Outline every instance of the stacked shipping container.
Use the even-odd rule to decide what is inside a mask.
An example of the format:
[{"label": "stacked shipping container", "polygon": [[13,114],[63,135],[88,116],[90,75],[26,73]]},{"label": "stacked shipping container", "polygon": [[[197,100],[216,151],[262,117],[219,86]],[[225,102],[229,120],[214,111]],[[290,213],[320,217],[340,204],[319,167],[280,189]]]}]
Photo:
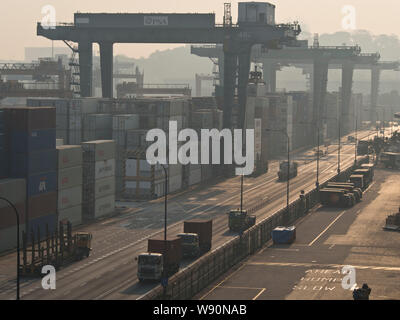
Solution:
[{"label": "stacked shipping container", "polygon": [[115,142],[111,140],[101,140],[97,141],[93,141],[82,143],[83,153],[83,219],[89,221],[99,217],[113,213],[115,208]]},{"label": "stacked shipping container", "polygon": [[[26,209],[26,184],[25,179],[2,179],[0,182],[0,197],[5,198],[15,205],[18,212],[20,224],[20,241],[22,241],[22,231],[25,231]],[[17,227],[16,218],[14,210],[6,201],[0,200],[0,252],[1,252],[15,248],[17,243]]]},{"label": "stacked shipping container", "polygon": [[135,129],[139,129],[139,115],[135,114],[122,114],[118,115],[114,115],[112,121],[112,137],[116,144],[116,192],[117,198],[121,198],[123,191],[124,163],[126,150],[132,148],[128,144],[128,131]]},{"label": "stacked shipping container", "polygon": [[17,108],[7,109],[10,132],[10,153],[10,176],[14,178],[22,178],[26,179],[26,195],[27,211],[25,224],[28,232],[40,230],[40,236],[42,239],[45,235],[47,226],[52,233],[56,224],[57,194],[56,147],[55,148],[56,136],[56,117],[55,108],[43,107],[23,107]]},{"label": "stacked shipping container", "polygon": [[8,137],[6,127],[6,121],[5,116],[6,114],[4,110],[0,110],[0,179],[8,177],[9,173],[9,166],[7,154],[8,154]]},{"label": "stacked shipping container", "polygon": [[78,225],[82,223],[82,196],[83,170],[82,147],[80,146],[66,145],[68,146],[61,146],[57,147],[58,188],[58,206],[57,210],[58,216],[58,221],[66,220],[70,221],[73,226]]}]

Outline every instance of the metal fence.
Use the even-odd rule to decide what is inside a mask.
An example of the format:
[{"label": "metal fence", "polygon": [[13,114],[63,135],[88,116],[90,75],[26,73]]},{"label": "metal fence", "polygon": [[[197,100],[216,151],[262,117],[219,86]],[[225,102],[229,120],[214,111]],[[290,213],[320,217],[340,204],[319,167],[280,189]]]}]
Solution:
[{"label": "metal fence", "polygon": [[[304,199],[297,199],[289,205],[289,214],[286,207],[279,210],[228,242],[202,257],[190,266],[169,278],[169,282],[164,293],[164,287],[159,286],[140,298],[146,300],[168,299],[179,300],[191,299],[192,297],[244,259],[253,254],[267,243],[271,238],[272,230],[278,226],[291,224],[301,217],[306,215],[310,209],[319,203],[319,194],[316,188],[304,195]],[[352,172],[356,166],[351,166],[346,170],[321,184],[321,188],[325,186],[328,181],[347,181]],[[357,166],[368,162],[368,158],[365,157],[358,161]]]}]

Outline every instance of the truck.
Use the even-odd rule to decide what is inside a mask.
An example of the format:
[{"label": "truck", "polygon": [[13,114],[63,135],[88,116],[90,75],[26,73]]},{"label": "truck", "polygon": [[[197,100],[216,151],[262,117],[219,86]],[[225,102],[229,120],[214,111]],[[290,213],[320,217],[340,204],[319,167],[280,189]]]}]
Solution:
[{"label": "truck", "polygon": [[[211,249],[212,241],[212,220],[211,219],[207,220],[194,220],[184,221],[184,234],[193,234],[197,236],[197,244],[199,255],[209,251]],[[190,251],[185,248],[185,241],[182,242],[183,253]],[[193,241],[196,238],[192,236]]]},{"label": "truck", "polygon": [[397,213],[390,215],[387,217],[385,226],[383,228],[384,230],[395,231],[400,231],[400,207],[399,210]]},{"label": "truck", "polygon": [[236,210],[232,210],[228,212],[229,218],[229,227],[230,231],[237,232],[242,232],[247,229],[255,225],[256,220],[256,216],[247,214],[247,210],[243,210],[237,209]]},{"label": "truck", "polygon": [[328,182],[327,185],[328,188],[338,188],[347,190],[348,192],[353,194],[355,198],[356,202],[360,202],[362,198],[363,194],[362,190],[354,185],[353,183],[349,182]]},{"label": "truck", "polygon": [[372,179],[374,176],[374,172],[375,164],[371,163],[364,163],[362,164],[361,165],[361,169],[371,169]]},{"label": "truck", "polygon": [[160,280],[164,277],[169,277],[179,270],[180,263],[182,256],[182,252],[181,237],[176,237],[174,238],[165,240],[161,239],[149,239],[147,252],[139,254],[137,258],[138,264],[138,269],[137,276],[139,281],[148,280]]},{"label": "truck", "polygon": [[386,168],[399,169],[400,167],[400,153],[388,152],[382,152],[381,155],[381,161],[385,167]]},{"label": "truck", "polygon": [[74,235],[74,239],[73,243],[74,243],[73,249],[75,260],[80,260],[84,258],[82,257],[89,257],[91,249],[91,246],[92,234],[87,232],[78,232]]},{"label": "truck", "polygon": [[369,152],[369,148],[370,142],[365,140],[359,140],[357,146],[357,155],[367,155]]},{"label": "truck", "polygon": [[354,174],[349,176],[349,182],[353,183],[355,186],[356,187],[362,189],[360,190],[364,190],[364,176],[362,175],[358,175]]},{"label": "truck", "polygon": [[289,180],[297,176],[298,168],[298,163],[293,161],[294,162],[290,162],[289,171],[289,178],[288,175],[288,161],[284,161],[280,163],[280,165],[278,173],[278,177],[279,181],[284,181]]},{"label": "truck", "polygon": [[360,175],[360,174],[363,175],[364,189],[366,189],[370,184],[373,180],[373,169],[371,168],[361,168],[353,171],[353,174]]},{"label": "truck", "polygon": [[324,188],[319,191],[320,201],[322,205],[327,206],[338,207],[342,207],[346,208],[351,207],[355,204],[355,200],[354,195],[348,192],[348,191],[344,189],[334,188]]}]

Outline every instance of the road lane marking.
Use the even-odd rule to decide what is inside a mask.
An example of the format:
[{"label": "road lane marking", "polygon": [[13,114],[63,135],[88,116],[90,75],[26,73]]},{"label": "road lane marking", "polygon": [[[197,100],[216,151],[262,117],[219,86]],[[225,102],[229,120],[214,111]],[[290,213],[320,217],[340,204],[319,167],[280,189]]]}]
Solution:
[{"label": "road lane marking", "polygon": [[252,300],[257,300],[257,299],[266,289],[267,288],[263,288]]},{"label": "road lane marking", "polygon": [[346,211],[345,210],[341,212],[339,216],[334,219],[318,236],[311,242],[310,242],[308,246],[312,246],[328,229],[343,215]]},{"label": "road lane marking", "polygon": [[[337,269],[342,268],[346,265],[334,264],[326,264],[304,263],[290,263],[268,262],[248,262],[250,263],[246,263],[246,265],[251,266],[268,266],[275,267],[273,266],[288,267],[294,267],[315,268],[319,268],[324,269],[328,268]],[[351,264],[355,269],[366,270],[372,270],[379,271],[377,270],[386,271],[400,272],[400,267],[389,267],[379,266],[355,265]]]},{"label": "road lane marking", "polygon": [[237,270],[232,273],[211,289],[211,290],[201,297],[200,298],[199,300],[203,300],[206,297],[223,283],[233,276],[234,275],[239,271],[246,265],[244,264],[237,269]]}]

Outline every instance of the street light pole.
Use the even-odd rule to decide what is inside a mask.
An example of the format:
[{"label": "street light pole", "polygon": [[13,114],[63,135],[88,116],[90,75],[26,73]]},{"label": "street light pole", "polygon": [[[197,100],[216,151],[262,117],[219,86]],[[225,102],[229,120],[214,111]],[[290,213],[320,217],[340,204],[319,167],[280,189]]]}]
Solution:
[{"label": "street light pole", "polygon": [[16,300],[20,300],[20,242],[19,237],[20,233],[19,226],[20,225],[19,220],[19,215],[17,210],[15,206],[7,199],[3,197],[0,197],[0,200],[2,200],[8,203],[14,210],[16,215],[17,229],[17,281]]},{"label": "street light pole", "polygon": [[337,119],[338,123],[338,165],[337,172],[339,175],[341,171],[340,168],[340,159],[341,143],[341,131],[340,118]]},{"label": "street light pole", "polygon": [[289,195],[290,189],[289,190],[290,182],[290,178],[289,180],[290,172],[290,140],[289,136],[285,130],[278,130],[266,129],[267,132],[280,132],[285,134],[287,138],[287,160],[288,164],[287,169],[287,199],[286,203],[287,207],[287,215],[289,215],[289,199],[290,193]]},{"label": "street light pole", "polygon": [[358,116],[359,115],[355,114],[355,152],[354,165],[358,164],[357,163],[357,147],[358,141],[357,143],[358,136],[357,138],[358,128]]},{"label": "street light pole", "polygon": [[240,212],[243,212],[243,184],[244,176],[242,173],[241,178],[241,193],[240,208]]},{"label": "street light pole", "polygon": [[166,167],[162,164],[161,165],[164,170],[165,178],[165,201],[164,208],[165,206],[164,219],[164,239],[166,242],[167,238],[167,202],[168,184],[168,176]]},{"label": "street light pole", "polygon": [[[161,165],[164,171],[165,177],[165,206],[164,215],[164,257],[167,252],[167,203],[168,183],[168,176],[166,167],[162,164]],[[164,267],[163,274],[163,275],[161,283],[163,287],[163,292],[164,298],[166,298],[167,290],[167,286],[168,276],[167,272]]]},{"label": "street light pole", "polygon": [[318,134],[317,141],[317,162],[316,185],[317,191],[319,188],[319,165],[320,147],[320,130],[318,125],[317,130],[317,136]]}]

